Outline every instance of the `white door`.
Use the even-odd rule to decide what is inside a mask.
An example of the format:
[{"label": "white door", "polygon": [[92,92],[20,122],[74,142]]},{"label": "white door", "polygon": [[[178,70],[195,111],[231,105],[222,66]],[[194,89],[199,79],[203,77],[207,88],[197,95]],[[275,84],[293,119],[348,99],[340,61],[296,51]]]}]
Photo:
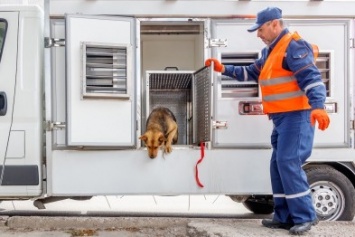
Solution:
[{"label": "white door", "polygon": [[193,124],[193,144],[198,145],[202,142],[211,142],[211,131],[212,123],[211,119],[212,109],[212,85],[213,77],[212,79],[213,71],[213,67],[204,67],[193,73],[192,87],[193,95],[193,118],[192,116]]},{"label": "white door", "polygon": [[133,18],[117,17],[99,17],[80,15],[66,15],[66,63],[67,135],[67,144],[71,146],[128,147],[134,147],[136,139],[136,116],[135,80],[135,56],[135,22]]},{"label": "white door", "polygon": [[0,135],[0,162],[1,172],[3,171],[4,159],[6,155],[9,142],[9,134],[11,129],[12,123],[12,119],[14,99],[14,91],[16,80],[16,64],[17,52],[18,12],[0,12]]},{"label": "white door", "polygon": [[[224,123],[225,122],[226,126],[213,130],[213,146],[218,147],[258,148],[270,146],[270,137],[272,125],[267,116],[257,111],[261,101],[261,96],[260,91],[256,82],[239,82],[234,79],[224,76],[219,73],[215,73],[214,104],[214,116],[213,120]],[[213,39],[221,39],[227,41],[227,47],[213,47],[212,55],[222,61],[222,63],[242,66],[251,64],[259,55],[261,50],[264,46],[262,41],[253,34],[246,31],[253,24],[253,20],[217,20],[212,22],[211,33]],[[247,110],[253,106],[254,110]]]},{"label": "white door", "polygon": [[[320,52],[316,63],[322,74],[322,78],[327,88],[327,96],[326,105],[331,121],[330,127],[325,131],[316,130],[314,145],[318,147],[346,147],[350,145],[350,138],[347,132],[350,126],[348,100],[347,94],[351,88],[349,84],[349,56],[349,21],[345,20],[286,20],[286,24],[290,31],[296,31],[308,42],[318,45]],[[257,148],[270,147],[270,137],[272,124],[265,115],[261,114],[261,93],[257,84],[239,82],[224,76],[217,74],[215,78],[215,121],[227,121],[227,128],[214,130],[214,147],[234,147]],[[221,20],[212,22],[212,38],[227,39],[227,47],[215,47],[212,54],[226,64],[241,65],[249,65],[258,57],[261,50],[265,45],[255,33],[250,33],[246,30],[253,24],[255,20]]]},{"label": "white door", "polygon": [[317,61],[317,65],[322,75],[323,82],[325,83],[327,90],[326,109],[327,107],[331,122],[329,127],[326,131],[316,130],[314,143],[315,147],[351,147],[350,134],[346,131],[350,131],[349,102],[348,96],[352,89],[350,85],[349,62],[350,44],[349,46],[350,33],[349,29],[350,23],[348,20],[286,20],[290,32],[297,31],[301,37],[309,42],[318,46],[319,50],[319,55]]}]

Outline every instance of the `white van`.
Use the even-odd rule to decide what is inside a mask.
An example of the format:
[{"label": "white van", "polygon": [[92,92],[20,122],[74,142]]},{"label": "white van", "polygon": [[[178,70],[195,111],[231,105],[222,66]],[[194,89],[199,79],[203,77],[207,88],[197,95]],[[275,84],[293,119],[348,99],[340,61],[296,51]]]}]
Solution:
[{"label": "white van", "polygon": [[[0,199],[33,199],[38,207],[43,208],[45,203],[66,198],[85,199],[97,195],[191,195],[224,194],[243,204],[254,213],[265,214],[273,212],[272,195],[269,172],[271,123],[262,111],[260,90],[257,83],[238,82],[204,67],[205,58],[214,57],[226,64],[248,65],[258,58],[264,45],[260,39],[246,30],[254,21],[253,14],[270,5],[282,8],[286,23],[291,31],[297,30],[302,37],[319,46],[320,52],[317,62],[327,89],[326,108],[332,121],[327,131],[316,131],[313,153],[305,167],[318,217],[322,220],[353,220],[355,213],[354,87],[354,13],[355,1],[291,1],[223,1],[169,1],[159,0],[125,1],[45,0],[0,6]],[[174,112],[179,125],[179,139],[171,154],[162,155],[161,151],[156,159],[150,159],[139,137],[145,130],[145,122],[151,110],[157,106],[166,106]]]}]

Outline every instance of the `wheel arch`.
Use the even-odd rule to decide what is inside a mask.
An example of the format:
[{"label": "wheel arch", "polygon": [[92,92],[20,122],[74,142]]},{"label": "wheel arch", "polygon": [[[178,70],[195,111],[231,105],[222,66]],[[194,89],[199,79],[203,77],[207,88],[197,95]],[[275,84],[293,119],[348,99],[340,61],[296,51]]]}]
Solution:
[{"label": "wheel arch", "polygon": [[313,167],[322,166],[329,166],[340,172],[346,176],[352,184],[355,190],[355,163],[349,162],[308,162],[302,167],[306,170]]}]

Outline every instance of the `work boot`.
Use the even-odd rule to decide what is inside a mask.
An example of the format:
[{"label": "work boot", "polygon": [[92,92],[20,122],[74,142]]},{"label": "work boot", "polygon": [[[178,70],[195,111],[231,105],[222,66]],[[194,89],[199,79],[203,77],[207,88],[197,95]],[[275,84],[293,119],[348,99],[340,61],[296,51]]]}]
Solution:
[{"label": "work boot", "polygon": [[263,219],[262,221],[262,225],[268,228],[277,229],[283,229],[290,230],[293,226],[293,224],[289,223],[282,223],[278,221],[271,219]]},{"label": "work boot", "polygon": [[296,224],[289,230],[290,234],[295,235],[301,235],[305,233],[310,230],[312,226],[316,225],[320,222],[319,221],[317,217],[314,221],[302,223],[300,224]]}]

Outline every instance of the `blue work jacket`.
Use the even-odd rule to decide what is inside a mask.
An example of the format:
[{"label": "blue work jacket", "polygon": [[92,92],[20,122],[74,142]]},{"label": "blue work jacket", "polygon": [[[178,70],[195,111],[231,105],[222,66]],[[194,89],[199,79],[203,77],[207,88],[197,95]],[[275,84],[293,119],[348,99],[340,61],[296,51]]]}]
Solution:
[{"label": "blue work jacket", "polygon": [[[311,45],[303,39],[298,40],[292,40],[289,45],[286,51],[283,62],[283,68],[287,70],[292,71],[297,80],[297,82],[301,90],[304,91],[309,101],[310,106],[314,109],[323,109],[326,96],[326,89],[321,77],[320,73],[314,62],[313,50]],[[286,27],[269,47],[262,48],[261,57],[252,64],[248,66],[243,66],[225,65],[225,72],[222,74],[236,79],[239,81],[258,81],[261,70],[268,56],[271,51],[282,37],[284,35],[290,31]]]}]

